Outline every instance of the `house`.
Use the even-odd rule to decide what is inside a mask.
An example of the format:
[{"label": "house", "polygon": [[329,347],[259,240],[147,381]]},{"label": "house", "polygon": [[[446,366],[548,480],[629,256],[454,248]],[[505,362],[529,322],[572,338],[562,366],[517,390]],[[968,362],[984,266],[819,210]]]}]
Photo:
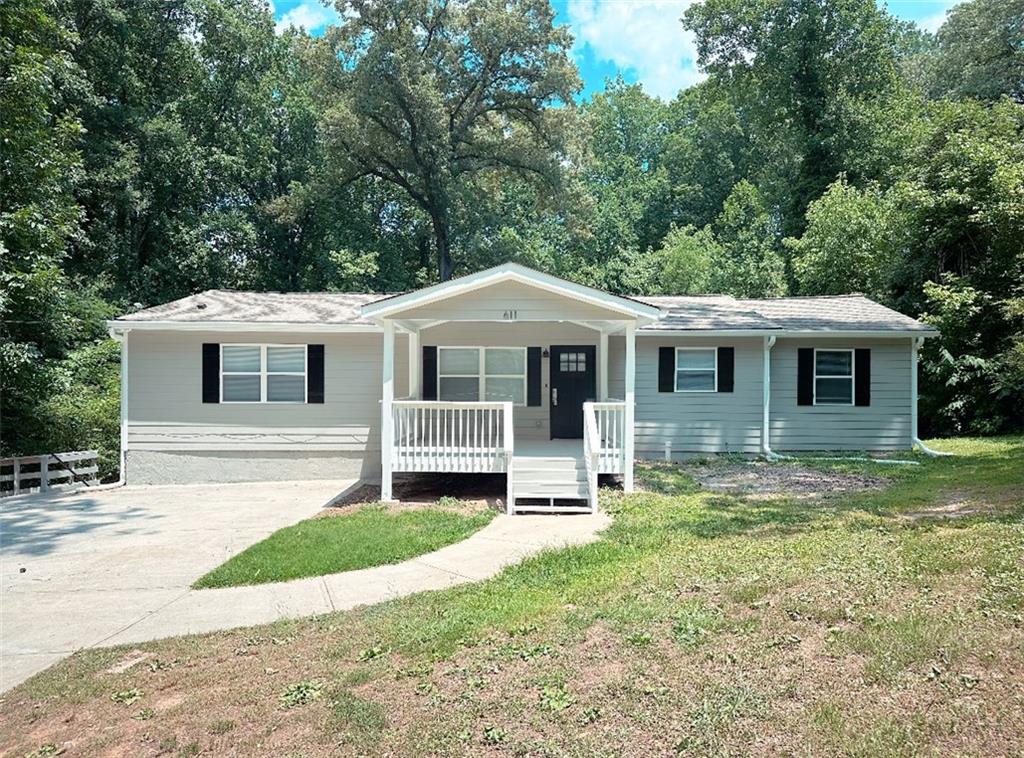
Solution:
[{"label": "house", "polygon": [[400,295],[209,291],[109,321],[110,332],[122,342],[122,454],[128,483],[166,483],[357,477],[381,481],[383,498],[391,499],[393,475],[411,472],[507,473],[509,510],[593,510],[599,475],[616,474],[631,491],[634,459],[722,453],[774,456],[780,451],[907,450],[917,443],[917,349],[932,329],[860,295],[749,300],[724,296],[622,297],[510,263]]}]

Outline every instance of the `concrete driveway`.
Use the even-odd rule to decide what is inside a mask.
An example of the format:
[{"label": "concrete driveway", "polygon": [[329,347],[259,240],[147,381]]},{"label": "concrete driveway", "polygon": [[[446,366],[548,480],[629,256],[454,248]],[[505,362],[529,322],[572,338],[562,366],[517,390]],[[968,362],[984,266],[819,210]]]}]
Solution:
[{"label": "concrete driveway", "polygon": [[190,583],[237,552],[282,527],[312,515],[353,482],[318,481],[220,485],[129,487],[49,498],[34,498],[0,503],[0,693],[78,649],[98,645],[114,638],[187,593]]}]

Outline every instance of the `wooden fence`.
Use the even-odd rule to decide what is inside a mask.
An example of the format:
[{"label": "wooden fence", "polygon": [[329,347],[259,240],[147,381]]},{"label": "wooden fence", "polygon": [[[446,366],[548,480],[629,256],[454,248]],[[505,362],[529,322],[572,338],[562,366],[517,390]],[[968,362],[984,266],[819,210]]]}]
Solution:
[{"label": "wooden fence", "polygon": [[92,450],[55,453],[39,456],[25,456],[0,459],[0,497],[30,493],[45,493],[52,490],[67,489],[82,485],[89,486],[98,484],[98,451]]}]

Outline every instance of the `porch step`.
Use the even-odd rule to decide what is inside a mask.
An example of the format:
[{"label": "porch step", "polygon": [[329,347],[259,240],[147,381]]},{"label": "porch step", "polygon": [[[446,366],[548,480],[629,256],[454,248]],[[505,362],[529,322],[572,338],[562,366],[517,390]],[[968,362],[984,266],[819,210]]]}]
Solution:
[{"label": "porch step", "polygon": [[513,479],[512,483],[513,513],[524,512],[589,512],[589,488],[585,465],[582,458],[567,455],[543,456],[514,456],[512,464]]}]

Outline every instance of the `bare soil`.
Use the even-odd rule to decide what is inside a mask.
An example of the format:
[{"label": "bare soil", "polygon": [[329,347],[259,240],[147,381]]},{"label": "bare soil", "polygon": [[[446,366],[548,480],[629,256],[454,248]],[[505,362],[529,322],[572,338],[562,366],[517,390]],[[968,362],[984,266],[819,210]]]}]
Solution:
[{"label": "bare soil", "polygon": [[856,472],[826,471],[796,464],[758,461],[724,461],[709,463],[684,463],[680,467],[703,487],[716,491],[732,494],[759,495],[783,495],[800,500],[818,500],[858,492],[884,489],[891,483],[887,478]]}]

